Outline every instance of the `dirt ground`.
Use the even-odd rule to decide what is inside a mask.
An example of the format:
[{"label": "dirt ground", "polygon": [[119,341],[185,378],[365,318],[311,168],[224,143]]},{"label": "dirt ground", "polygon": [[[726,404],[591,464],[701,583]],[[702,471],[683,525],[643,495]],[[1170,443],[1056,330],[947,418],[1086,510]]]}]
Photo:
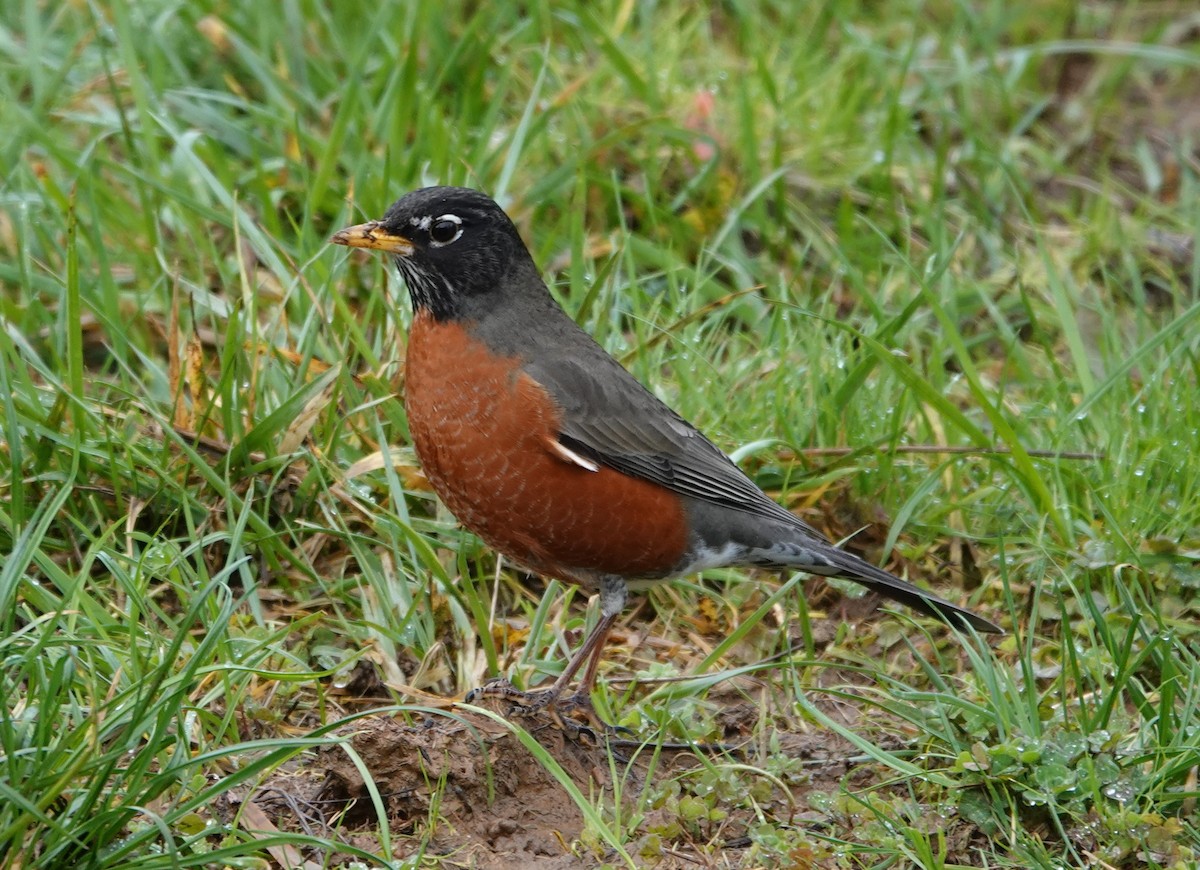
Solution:
[{"label": "dirt ground", "polygon": [[[553,870],[623,862],[604,844],[586,834],[586,821],[577,803],[504,723],[467,709],[451,709],[410,725],[391,715],[369,716],[338,732],[347,746],[332,746],[309,755],[272,777],[251,798],[251,819],[268,822],[267,830],[305,831],[378,855],[382,850],[374,802],[355,756],[368,771],[386,812],[395,860],[420,855],[432,866]],[[730,743],[697,747],[647,742],[619,733],[606,739],[592,729],[543,711],[513,717],[554,760],[592,805],[613,804],[614,782],[627,808],[647,788],[654,789],[712,760],[756,765],[755,746],[775,741],[774,753],[801,762],[802,776],[790,777],[786,794],[775,787],[762,805],[780,823],[821,826],[823,815],[811,811],[805,796],[812,792],[834,793],[862,758],[856,748],[836,735],[815,728],[748,737],[745,729],[760,721],[759,710],[732,691],[721,721]],[[742,866],[751,841],[746,832],[755,818],[747,811],[734,811],[718,821],[679,830],[678,835],[643,857],[645,865],[663,868]],[[679,813],[677,808],[649,811],[640,827],[654,829],[657,812],[665,825]],[[292,866],[320,867],[322,856],[305,857],[289,849]],[[497,712],[515,715],[513,704],[499,699],[483,702]],[[833,866],[799,855],[796,866]],[[636,836],[626,848],[636,849]]]}]

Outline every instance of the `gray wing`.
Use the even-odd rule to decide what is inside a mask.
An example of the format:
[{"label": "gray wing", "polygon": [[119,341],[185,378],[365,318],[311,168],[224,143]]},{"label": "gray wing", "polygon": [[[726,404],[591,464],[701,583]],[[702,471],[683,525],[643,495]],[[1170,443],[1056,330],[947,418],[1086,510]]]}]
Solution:
[{"label": "gray wing", "polygon": [[586,359],[562,358],[526,366],[527,373],[545,387],[562,410],[560,441],[570,449],[598,463],[630,475],[654,482],[680,494],[791,524],[823,540],[823,536],[767,496],[710,440],[646,389],[611,357],[587,355]]}]

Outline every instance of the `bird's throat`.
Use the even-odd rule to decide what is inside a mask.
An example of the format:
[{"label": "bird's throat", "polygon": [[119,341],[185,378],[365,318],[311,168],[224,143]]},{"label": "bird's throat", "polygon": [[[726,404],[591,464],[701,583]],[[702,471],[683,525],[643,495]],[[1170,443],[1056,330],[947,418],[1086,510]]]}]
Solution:
[{"label": "bird's throat", "polygon": [[443,323],[458,319],[461,315],[461,296],[444,276],[421,269],[409,258],[397,256],[394,260],[408,290],[415,314],[424,312],[434,320]]}]

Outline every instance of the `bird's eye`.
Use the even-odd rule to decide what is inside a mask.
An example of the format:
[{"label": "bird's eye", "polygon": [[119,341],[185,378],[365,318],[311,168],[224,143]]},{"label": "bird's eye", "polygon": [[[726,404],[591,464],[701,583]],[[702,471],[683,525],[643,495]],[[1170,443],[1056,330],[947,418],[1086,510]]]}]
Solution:
[{"label": "bird's eye", "polygon": [[429,228],[429,234],[432,245],[439,247],[452,243],[460,237],[463,231],[461,219],[457,215],[447,214],[434,219]]}]

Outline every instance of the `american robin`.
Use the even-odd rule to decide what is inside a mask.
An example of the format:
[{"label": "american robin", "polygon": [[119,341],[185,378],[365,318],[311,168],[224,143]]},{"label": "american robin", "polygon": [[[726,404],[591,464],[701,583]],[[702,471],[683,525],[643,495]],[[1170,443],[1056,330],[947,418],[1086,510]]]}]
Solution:
[{"label": "american robin", "polygon": [[574,699],[587,703],[607,635],[626,604],[629,580],[663,581],[718,566],[756,566],[847,578],[890,598],[960,627],[998,633],[998,626],[832,545],[817,531],[768,497],[711,441],[647,390],[573,321],[553,299],[511,219],[489,196],[471,189],[432,186],[403,195],[381,219],[343,229],[331,238],[337,244],[391,253],[415,307],[407,350],[405,405],[415,450],[435,491],[461,523],[506,557],[534,572],[577,584],[600,596],[600,619],[553,684],[539,695],[538,704],[555,703],[582,666],[584,672]]}]

